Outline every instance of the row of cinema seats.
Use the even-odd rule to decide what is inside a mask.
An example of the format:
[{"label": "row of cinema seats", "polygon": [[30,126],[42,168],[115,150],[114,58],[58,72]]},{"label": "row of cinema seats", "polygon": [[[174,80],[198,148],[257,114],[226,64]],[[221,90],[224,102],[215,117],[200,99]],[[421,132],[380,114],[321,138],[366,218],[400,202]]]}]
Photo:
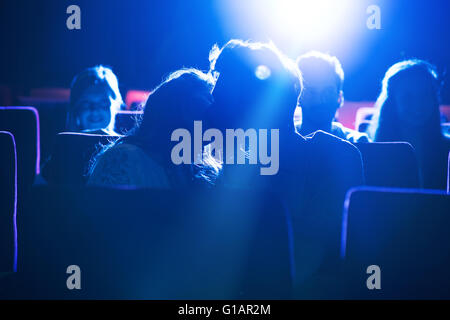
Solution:
[{"label": "row of cinema seats", "polygon": [[[409,143],[399,142],[394,143],[360,143],[356,144],[361,153],[364,165],[365,181],[367,185],[374,186],[394,187],[401,188],[420,188],[419,170],[413,149]],[[86,174],[89,167],[89,162],[94,154],[100,150],[101,146],[108,144],[115,140],[120,136],[110,136],[89,134],[71,133],[66,132],[57,134],[54,149],[53,156],[44,173],[46,178],[49,183],[63,184],[68,185],[84,185],[86,182]]]},{"label": "row of cinema seats", "polygon": [[[294,274],[292,239],[289,220],[278,200],[271,196],[252,193],[245,194],[226,191],[180,193],[169,191],[85,188],[85,171],[90,158],[101,144],[109,143],[115,137],[69,133],[61,133],[56,136],[52,161],[49,167],[50,186],[31,186],[30,175],[36,176],[39,150],[39,114],[31,108],[0,108],[1,130],[11,131],[0,133],[2,160],[1,172],[2,196],[0,272],[19,271],[0,276],[0,297],[7,298],[280,298],[291,297]],[[407,143],[357,144],[363,158],[367,185],[385,188],[360,187],[348,193],[344,209],[342,229],[342,250],[343,264],[328,282],[313,281],[293,297],[328,298],[450,297],[443,270],[448,266],[446,244],[450,242],[446,230],[449,225],[446,215],[450,210],[450,196],[442,192],[413,189],[390,189],[386,188],[416,188],[420,186],[413,148]],[[366,291],[366,265],[379,264],[383,273],[382,292]],[[69,291],[66,287],[66,267],[73,264],[79,265],[83,271],[83,291]],[[440,276],[443,286],[435,285]]]},{"label": "row of cinema seats", "polygon": [[[19,272],[8,276],[0,287],[0,296],[14,298],[130,299],[187,299],[290,298],[292,289],[292,241],[287,220],[288,216],[283,214],[282,205],[271,195],[228,191],[198,192],[194,190],[183,192],[156,190],[132,190],[89,188],[54,188],[41,186],[36,188],[24,204],[19,219]],[[82,277],[81,290],[66,290],[66,268],[71,265],[79,265]]]},{"label": "row of cinema seats", "polygon": [[[265,194],[219,190],[182,192],[155,190],[130,190],[91,188],[56,188],[40,186],[35,189],[21,209],[19,217],[19,244],[18,271],[0,279],[0,298],[79,299],[210,299],[321,298],[396,299],[450,298],[450,277],[448,273],[450,243],[449,224],[450,197],[444,192],[409,189],[385,189],[377,187],[362,187],[353,189],[347,196],[342,222],[341,263],[324,284],[319,277],[292,295],[296,264],[309,261],[293,261],[292,233],[289,216],[275,197]],[[82,290],[66,290],[67,267],[71,265],[78,265],[82,271]],[[366,270],[372,264],[381,268],[381,290],[368,290],[366,283],[368,276]]]}]

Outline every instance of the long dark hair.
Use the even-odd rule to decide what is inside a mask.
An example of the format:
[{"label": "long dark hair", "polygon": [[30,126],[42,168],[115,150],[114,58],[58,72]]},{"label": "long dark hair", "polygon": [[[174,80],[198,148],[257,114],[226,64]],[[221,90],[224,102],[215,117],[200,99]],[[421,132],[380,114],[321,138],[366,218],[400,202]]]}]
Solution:
[{"label": "long dark hair", "polygon": [[[194,120],[202,120],[201,115],[195,114],[198,108],[195,98],[201,97],[205,99],[210,98],[210,94],[213,87],[213,79],[207,74],[197,69],[190,68],[188,69],[183,69],[173,72],[159,85],[152,91],[147,100],[144,108],[144,112],[134,132],[130,135],[129,139],[139,140],[143,143],[151,142],[152,145],[158,137],[162,137],[165,142],[170,140],[170,135],[176,128],[187,128],[192,126]],[[203,101],[209,105],[212,101]]]},{"label": "long dark hair", "polygon": [[382,82],[382,90],[375,104],[376,112],[368,131],[369,135],[376,141],[403,141],[408,139],[404,137],[398,127],[402,125],[402,120],[399,116],[394,98],[400,83],[408,82],[408,79],[414,76],[419,76],[433,86],[434,93],[433,100],[428,107],[432,110],[431,116],[425,121],[423,128],[427,137],[435,137],[442,136],[441,129],[439,105],[439,85],[437,72],[435,67],[426,61],[415,59],[410,59],[395,64],[388,69]]},{"label": "long dark hair", "polygon": [[[199,178],[212,183],[219,172],[219,166],[214,162],[210,163],[211,159],[204,159],[204,165],[183,166],[177,169],[172,165],[170,154],[171,144],[171,133],[178,128],[192,128],[195,120],[203,120],[197,111],[199,102],[209,105],[213,102],[208,100],[211,96],[211,91],[213,87],[213,80],[210,75],[194,68],[177,70],[172,73],[159,85],[151,92],[144,107],[144,111],[135,128],[126,136],[121,138],[107,146],[94,158],[96,159],[113,146],[123,143],[130,143],[138,146],[163,167],[171,171],[177,170],[186,171],[185,175]],[[90,172],[94,169],[96,160],[93,161]]]}]

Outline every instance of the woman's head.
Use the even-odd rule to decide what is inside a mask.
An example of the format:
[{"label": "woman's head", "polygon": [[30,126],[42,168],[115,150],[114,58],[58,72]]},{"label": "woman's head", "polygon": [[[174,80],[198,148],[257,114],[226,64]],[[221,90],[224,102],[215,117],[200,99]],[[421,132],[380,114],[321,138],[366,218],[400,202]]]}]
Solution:
[{"label": "woman's head", "polygon": [[211,91],[213,86],[213,81],[210,76],[196,69],[191,68],[179,70],[172,73],[159,85],[155,88],[149,96],[145,105],[144,112],[141,122],[134,136],[144,140],[148,140],[152,142],[156,138],[166,138],[169,143],[172,131],[179,128],[184,128],[188,129],[193,128],[193,123],[197,120],[202,121],[205,112],[212,103]]},{"label": "woman's head", "polygon": [[439,93],[439,86],[437,73],[435,67],[427,62],[420,60],[414,59],[400,62],[390,67],[385,76],[382,83],[382,91],[376,103],[377,111],[371,129],[371,133],[374,137],[376,141],[383,141],[404,140],[408,137],[401,137],[402,128],[404,132],[418,131],[433,134],[440,132]]},{"label": "woman's head", "polygon": [[106,129],[113,133],[115,116],[123,102],[118,85],[118,80],[110,68],[99,66],[84,70],[74,78],[71,87],[70,103],[67,120],[67,129],[71,131],[90,131],[102,129]]},{"label": "woman's head", "polygon": [[220,49],[216,46],[210,51],[210,72],[217,79],[213,92],[215,103],[211,116],[212,122],[216,122],[216,126],[232,128],[241,127],[266,126],[288,125],[289,120],[292,126],[293,115],[302,87],[300,72],[294,62],[285,56],[271,43],[265,43],[245,42],[241,40],[231,40]]}]

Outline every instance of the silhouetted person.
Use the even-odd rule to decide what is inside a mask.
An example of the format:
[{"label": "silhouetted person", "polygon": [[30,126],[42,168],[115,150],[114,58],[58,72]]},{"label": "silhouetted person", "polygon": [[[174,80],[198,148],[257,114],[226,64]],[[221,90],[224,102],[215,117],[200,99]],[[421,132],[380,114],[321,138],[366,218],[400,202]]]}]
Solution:
[{"label": "silhouetted person", "polygon": [[108,146],[96,158],[88,184],[95,185],[123,185],[137,187],[148,187],[165,189],[190,186],[194,182],[201,180],[212,184],[218,169],[199,165],[175,165],[171,158],[171,152],[174,144],[171,140],[172,133],[179,128],[191,129],[195,120],[202,120],[203,114],[211,103],[212,79],[202,72],[195,69],[187,69],[174,72],[151,93],[146,103],[142,120],[136,129],[129,136],[122,138],[112,145]]},{"label": "silhouetted person", "polygon": [[123,102],[119,89],[117,78],[110,68],[102,66],[96,66],[85,70],[78,74],[72,81],[69,108],[67,117],[66,130],[74,132],[83,132],[107,134],[115,134],[114,129],[115,115],[120,109]]},{"label": "silhouetted person", "polygon": [[[260,163],[243,165],[225,162],[218,183],[237,188],[258,189],[267,189],[278,194],[284,200],[292,215],[293,220],[297,273],[296,284],[300,289],[306,280],[325,265],[332,268],[325,260],[338,257],[340,241],[341,217],[344,196],[349,187],[363,184],[361,154],[352,144],[320,130],[306,138],[295,132],[293,116],[302,88],[300,73],[294,62],[286,58],[274,45],[231,40],[221,48],[213,48],[210,54],[211,72],[217,79],[213,92],[214,103],[209,110],[210,126],[221,130],[241,128],[245,130],[253,129],[260,130],[279,130],[279,164],[277,172],[272,175],[261,175],[260,169],[267,166]],[[261,144],[256,151],[251,149],[250,137],[236,149],[244,150],[248,158],[261,150]],[[273,132],[266,148],[269,151],[274,138]],[[227,156],[226,144],[222,153]]]},{"label": "silhouetted person", "polygon": [[369,140],[366,134],[344,127],[341,123],[334,121],[337,110],[343,105],[344,99],[343,86],[344,76],[344,72],[338,58],[317,51],[312,51],[298,57],[297,62],[299,68],[302,73],[304,86],[304,90],[299,103],[301,109],[302,119],[301,123],[297,125],[297,129],[303,135],[307,135],[318,130],[322,130],[343,139],[353,142],[368,142]]},{"label": "silhouetted person", "polygon": [[387,71],[382,83],[382,90],[376,102],[377,112],[369,129],[376,142],[405,141],[410,143],[416,151],[424,187],[432,189],[446,189],[446,176],[447,158],[450,147],[450,139],[444,136],[441,130],[439,102],[439,87],[438,76],[434,66],[425,61],[413,59],[400,62],[395,64]]}]

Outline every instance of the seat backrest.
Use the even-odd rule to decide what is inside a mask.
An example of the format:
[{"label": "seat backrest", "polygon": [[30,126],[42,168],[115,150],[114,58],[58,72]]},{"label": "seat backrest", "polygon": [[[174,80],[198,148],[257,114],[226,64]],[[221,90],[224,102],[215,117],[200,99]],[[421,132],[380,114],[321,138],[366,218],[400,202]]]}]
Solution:
[{"label": "seat backrest", "polygon": [[360,151],[362,156],[364,168],[365,180],[366,185],[373,186],[377,186],[403,188],[416,188],[420,187],[419,169],[415,153],[413,148],[409,143],[403,142],[379,142],[375,143],[357,143],[356,146]]},{"label": "seat backrest", "polygon": [[[74,189],[38,187],[27,203],[24,213],[20,219],[20,240],[19,271],[33,276],[25,282],[32,297],[47,298],[106,298],[145,299],[288,298],[291,291],[293,265],[288,218],[277,199],[270,195],[246,192],[183,190],[175,191],[86,188]],[[71,265],[79,265],[82,277],[82,290],[68,290],[66,286],[66,268]],[[32,291],[33,284],[44,289]]]},{"label": "seat backrest", "polygon": [[15,271],[16,267],[17,249],[17,226],[16,222],[17,204],[17,164],[15,140],[12,134],[8,132],[0,131],[0,219],[0,272],[8,272]]},{"label": "seat backrest", "polygon": [[33,99],[32,104],[39,111],[40,129],[41,151],[41,156],[42,162],[47,161],[50,155],[51,155],[52,149],[55,143],[55,139],[57,134],[66,130],[66,126],[68,102],[62,101],[48,101],[36,99]]},{"label": "seat backrest", "polygon": [[448,157],[448,162],[447,177],[447,193],[450,193],[450,151]]},{"label": "seat backrest", "polygon": [[[341,254],[345,259],[347,286],[350,290],[353,298],[377,298],[382,299],[399,298],[403,299],[442,298],[450,299],[450,276],[448,272],[450,265],[450,196],[444,192],[407,189],[390,189],[363,187],[349,191],[347,195],[346,205],[344,209]],[[366,284],[369,275],[366,271],[370,265],[379,266],[381,271],[381,290],[369,290]]]},{"label": "seat backrest", "polygon": [[101,150],[102,146],[107,145],[120,137],[105,135],[64,132],[57,134],[51,158],[45,166],[43,170],[43,175],[47,182],[51,184],[80,185],[84,185],[87,180],[87,175],[92,158],[97,152]]},{"label": "seat backrest", "polygon": [[35,175],[40,173],[40,139],[39,116],[37,110],[32,107],[0,107],[0,130],[9,131],[14,135],[17,149],[18,171],[18,185],[21,190],[27,188],[33,184]]},{"label": "seat backrest", "polygon": [[142,117],[143,113],[142,111],[120,111],[116,114],[115,119],[115,132],[116,132],[120,134],[126,134],[131,130],[136,127],[140,117]]}]

